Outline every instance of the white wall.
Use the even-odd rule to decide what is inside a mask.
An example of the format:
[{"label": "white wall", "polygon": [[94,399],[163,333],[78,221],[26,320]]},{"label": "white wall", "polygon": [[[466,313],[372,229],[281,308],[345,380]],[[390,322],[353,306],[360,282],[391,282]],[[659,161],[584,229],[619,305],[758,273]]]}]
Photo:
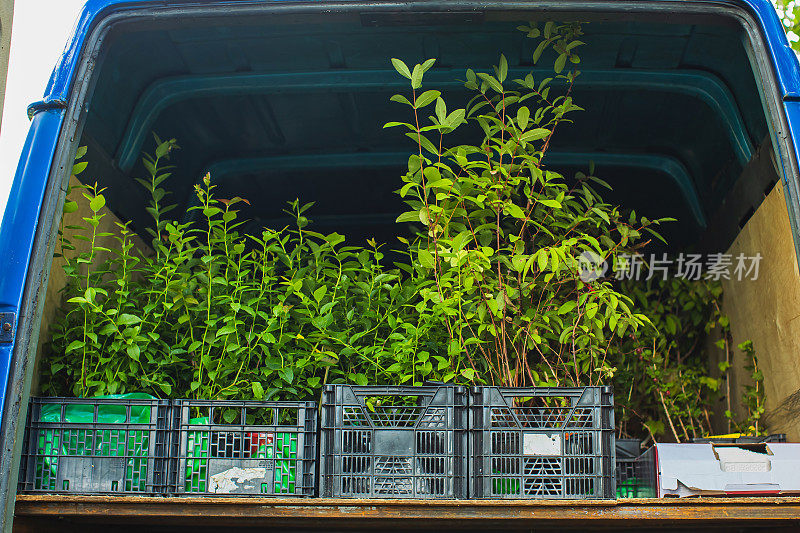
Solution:
[{"label": "white wall", "polygon": [[[4,106],[2,110],[2,128],[0,132],[0,217],[4,211],[10,188],[29,126],[26,110],[29,104],[42,98],[48,79],[70,36],[84,0],[16,0],[13,6],[13,33],[11,37],[10,56]],[[11,6],[12,0],[0,0],[0,6]]]},{"label": "white wall", "polygon": [[0,0],[0,132],[2,129],[2,115],[4,98],[10,45],[13,14],[13,0]]}]

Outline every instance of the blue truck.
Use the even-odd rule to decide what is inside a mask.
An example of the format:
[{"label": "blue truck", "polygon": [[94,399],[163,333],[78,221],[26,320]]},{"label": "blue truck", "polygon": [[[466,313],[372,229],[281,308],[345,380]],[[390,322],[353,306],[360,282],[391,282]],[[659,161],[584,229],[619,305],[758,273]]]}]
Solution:
[{"label": "blue truck", "polygon": [[[553,143],[547,164],[575,172],[593,162],[614,188],[611,199],[653,217],[672,216],[679,221],[664,229],[672,251],[727,251],[777,187],[784,198],[787,242],[793,243],[792,263],[800,246],[800,65],[769,0],[513,0],[319,1],[254,0],[88,0],[42,99],[29,106],[30,125],[0,230],[0,363],[1,523],[6,532],[12,527],[26,410],[34,385],[39,343],[58,229],[77,148],[87,146],[85,179],[105,187],[108,209],[138,232],[147,227],[146,199],[132,178],[144,173],[139,154],[153,149],[151,132],[180,141],[171,188],[174,200],[185,212],[192,204],[193,186],[209,171],[224,197],[241,196],[252,201],[245,214],[257,224],[281,223],[280,212],[288,199],[314,201],[320,231],[338,231],[357,240],[370,236],[388,242],[401,207],[392,192],[409,154],[402,137],[381,128],[398,113],[389,97],[406,86],[388,62],[394,56],[413,64],[434,56],[437,60],[425,83],[459,98],[465,68],[491,67],[501,52],[508,58],[509,78],[549,75],[531,61],[530,41],[514,28],[525,21],[578,20],[586,22],[580,81],[574,91],[587,111]],[[780,326],[768,309],[758,309],[752,319],[773,332]]]}]

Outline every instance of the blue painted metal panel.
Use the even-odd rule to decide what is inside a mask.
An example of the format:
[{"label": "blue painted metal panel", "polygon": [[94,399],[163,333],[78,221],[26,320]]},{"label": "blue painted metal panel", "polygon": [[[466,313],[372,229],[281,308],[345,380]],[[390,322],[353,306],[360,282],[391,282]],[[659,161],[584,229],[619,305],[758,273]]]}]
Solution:
[{"label": "blue painted metal panel", "polygon": [[[63,110],[50,110],[35,114],[28,134],[14,180],[0,230],[0,290],[0,312],[14,312],[18,317],[42,203],[63,120]],[[4,402],[13,344],[0,345],[0,400]]]},{"label": "blue painted metal panel", "polygon": [[774,67],[780,90],[785,98],[800,98],[800,64],[796,55],[789,43],[781,22],[770,0],[742,0],[742,4],[747,6],[756,17],[764,34],[771,61]]}]

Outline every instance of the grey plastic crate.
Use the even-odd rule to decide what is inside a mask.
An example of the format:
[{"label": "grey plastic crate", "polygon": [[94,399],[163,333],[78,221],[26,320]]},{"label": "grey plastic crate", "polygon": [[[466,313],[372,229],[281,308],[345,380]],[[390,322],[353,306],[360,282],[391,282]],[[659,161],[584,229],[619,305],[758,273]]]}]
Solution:
[{"label": "grey plastic crate", "polygon": [[637,439],[616,439],[615,444],[616,457],[615,464],[616,494],[617,498],[632,498],[643,497],[639,495],[642,488],[642,480],[637,476],[636,467],[636,462],[641,452],[641,441]]},{"label": "grey plastic crate", "polygon": [[31,398],[20,472],[19,492],[34,492],[96,494],[164,494],[167,489],[167,446],[169,438],[169,400],[44,398]]},{"label": "grey plastic crate", "polygon": [[518,388],[476,387],[470,391],[470,438],[471,450],[470,497],[478,499],[610,499],[615,497],[614,462],[615,464],[613,394],[611,387],[561,388]]},{"label": "grey plastic crate", "polygon": [[389,387],[364,387],[337,385],[325,387],[322,398],[321,427],[320,492],[323,497],[375,498],[463,499],[467,497],[467,390],[459,386]]},{"label": "grey plastic crate", "polygon": [[633,472],[635,476],[636,484],[635,482],[636,489],[635,494],[629,497],[642,498],[654,498],[658,497],[656,487],[657,476],[656,467],[656,450],[655,445],[651,447],[634,460],[634,467]]},{"label": "grey plastic crate", "polygon": [[237,495],[302,497],[315,496],[316,476],[317,405],[312,402],[277,402],[178,400],[173,403],[178,422],[175,432],[175,443],[171,455],[177,474],[172,486],[172,492],[179,495]]}]

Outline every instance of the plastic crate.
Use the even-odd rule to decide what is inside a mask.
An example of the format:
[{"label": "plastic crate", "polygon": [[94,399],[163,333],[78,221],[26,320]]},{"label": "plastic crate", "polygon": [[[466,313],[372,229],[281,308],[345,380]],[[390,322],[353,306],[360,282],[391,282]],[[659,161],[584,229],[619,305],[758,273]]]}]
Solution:
[{"label": "plastic crate", "polygon": [[19,491],[25,492],[75,493],[86,494],[163,494],[167,489],[167,445],[169,438],[169,400],[119,398],[114,399],[32,398],[30,403],[20,473]]},{"label": "plastic crate", "polygon": [[461,386],[387,387],[367,387],[337,385],[325,387],[322,398],[321,465],[321,493],[322,497],[375,498],[463,499],[467,497],[467,390]]},{"label": "plastic crate", "polygon": [[635,498],[657,498],[656,483],[657,479],[656,464],[656,446],[651,446],[634,461],[634,472],[636,477],[635,494],[624,497]]},{"label": "plastic crate", "polygon": [[615,463],[613,393],[611,387],[561,388],[516,388],[476,387],[471,390],[470,407],[471,453],[470,494],[473,499],[610,499],[615,497],[614,467]]},{"label": "plastic crate", "polygon": [[177,448],[173,446],[173,459],[177,473],[173,489],[174,494],[199,495],[205,494],[308,497],[315,495],[316,467],[317,406],[312,402],[277,402],[176,400],[174,406],[178,422],[175,433]]},{"label": "plastic crate", "polygon": [[649,487],[637,471],[637,460],[641,452],[641,441],[637,439],[616,439],[615,444],[616,457],[615,462],[616,494],[617,498],[630,498],[649,497],[650,492]]}]

